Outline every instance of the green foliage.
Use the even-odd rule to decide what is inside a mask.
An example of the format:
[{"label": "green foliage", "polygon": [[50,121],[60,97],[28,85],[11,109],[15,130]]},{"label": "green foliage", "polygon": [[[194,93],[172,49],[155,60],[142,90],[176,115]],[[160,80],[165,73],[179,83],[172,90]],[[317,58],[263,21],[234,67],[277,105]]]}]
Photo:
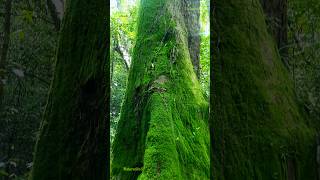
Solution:
[{"label": "green foliage", "polygon": [[209,93],[210,75],[210,36],[204,35],[201,36],[200,55],[200,64],[201,68],[200,75],[200,79],[199,79],[202,89],[202,90],[209,101],[209,97],[210,91]]},{"label": "green foliage", "polygon": [[209,15],[210,11],[209,13],[210,7],[210,0],[200,0],[200,27],[201,35],[205,34],[209,34],[209,17],[210,17]]},{"label": "green foliage", "polygon": [[112,14],[110,18],[111,24],[111,31],[112,41],[110,42],[118,41],[122,41],[125,43],[130,43],[127,45],[129,49],[130,48],[135,39],[136,33],[137,6],[132,6],[131,8],[126,11],[117,11]]},{"label": "green foliage", "polygon": [[309,116],[310,122],[319,132],[320,126],[320,81],[320,45],[319,41],[320,25],[320,2],[311,0],[307,1],[296,0],[289,3],[289,43],[288,41],[289,53],[288,60],[292,77],[294,80],[295,89],[299,100],[303,105]]},{"label": "green foliage", "polygon": [[112,79],[111,88],[111,96],[110,109],[111,125],[110,129],[111,133],[110,134],[111,141],[112,143],[115,133],[116,126],[117,124],[119,119],[121,106],[125,93],[127,77],[128,72],[127,71],[122,59],[120,57],[114,56],[117,55],[112,52],[110,53],[115,55],[111,55],[113,61],[114,61],[112,65],[113,67],[113,71],[112,75],[113,75]]},{"label": "green foliage", "polygon": [[112,80],[111,85],[111,93],[110,118],[111,116],[110,139],[111,143],[112,143],[116,130],[115,130],[119,119],[121,106],[125,93],[128,71],[124,57],[115,50],[117,47],[115,46],[121,46],[123,49],[128,51],[129,58],[131,57],[133,46],[135,40],[136,34],[136,27],[137,7],[132,5],[128,11],[117,11],[111,14],[111,35],[110,56],[111,76]]},{"label": "green foliage", "polygon": [[[37,133],[45,103],[52,71],[52,60],[55,52],[55,48],[57,41],[57,32],[54,31],[52,24],[45,20],[48,16],[39,12],[41,14],[35,14],[33,6],[27,6],[25,2],[19,1],[14,1],[13,8],[10,40],[10,44],[6,69],[7,74],[5,88],[4,101],[4,105],[1,110],[0,115],[0,164],[4,162],[5,166],[0,166],[0,171],[6,172],[12,177],[21,178],[29,171],[32,164],[34,146]],[[3,23],[1,15],[0,17],[0,30],[2,33],[3,27]],[[3,9],[0,6],[0,13]]]}]

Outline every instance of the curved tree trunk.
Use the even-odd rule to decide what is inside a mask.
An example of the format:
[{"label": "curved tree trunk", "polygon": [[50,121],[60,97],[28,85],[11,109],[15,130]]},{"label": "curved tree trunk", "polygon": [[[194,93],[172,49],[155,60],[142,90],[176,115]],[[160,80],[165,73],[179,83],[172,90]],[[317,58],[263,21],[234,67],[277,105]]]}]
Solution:
[{"label": "curved tree trunk", "polygon": [[131,68],[129,74],[128,85],[119,123],[112,150],[112,178],[118,179],[209,179],[209,131],[207,122],[208,114],[208,104],[204,98],[190,59],[187,43],[188,39],[187,30],[185,26],[181,0],[160,0],[154,1],[142,0],[140,6],[139,23],[137,32],[138,36],[134,50]]},{"label": "curved tree trunk", "polygon": [[53,179],[95,179],[99,180],[106,179],[109,172],[107,168],[108,158],[108,151],[107,144],[108,140],[106,119],[108,104],[109,63],[107,57],[109,40],[108,38],[107,19],[109,11],[109,7],[107,1],[99,0],[93,2],[80,0],[69,0],[67,3],[67,8],[61,32],[56,62],[55,71],[47,104],[36,147],[33,168],[30,179],[36,180]]},{"label": "curved tree trunk", "polygon": [[240,180],[298,179],[315,179],[316,173],[314,145],[315,145],[314,130],[308,126],[303,113],[298,105],[293,88],[293,84],[282,63],[273,39],[268,33],[261,5],[259,0],[215,0],[212,22],[213,27],[212,36],[212,58],[213,66],[211,74],[211,100],[212,108],[210,125],[212,136],[212,174],[215,179],[232,179],[236,177]]}]

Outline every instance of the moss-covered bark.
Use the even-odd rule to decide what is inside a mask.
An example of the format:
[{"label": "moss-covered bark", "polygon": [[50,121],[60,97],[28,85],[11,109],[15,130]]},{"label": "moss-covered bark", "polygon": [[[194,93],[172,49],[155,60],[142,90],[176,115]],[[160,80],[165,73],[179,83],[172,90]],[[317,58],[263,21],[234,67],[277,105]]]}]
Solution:
[{"label": "moss-covered bark", "polygon": [[288,0],[260,0],[263,8],[266,15],[267,23],[269,25],[271,33],[275,39],[275,41],[278,46],[278,47],[285,56],[287,54],[285,46],[287,45],[288,29]]},{"label": "moss-covered bark", "polygon": [[214,5],[213,18],[212,45],[213,49],[212,53],[213,63],[211,83],[212,92],[211,97],[212,108],[210,125],[212,136],[211,140],[212,149],[211,153],[212,159],[212,174],[215,179],[261,180],[280,179],[315,179],[315,146],[314,130],[309,128],[296,100],[291,81],[281,61],[273,38],[268,34],[262,8],[259,0],[215,0]]},{"label": "moss-covered bark", "polygon": [[200,77],[200,0],[182,0],[182,12],[184,16],[185,25],[187,30],[188,38],[188,47],[190,56],[194,69],[195,72],[198,78]]},{"label": "moss-covered bark", "polygon": [[[188,49],[186,28],[181,10],[181,0],[159,0],[155,1],[141,0],[140,5],[140,10],[136,45],[134,49],[132,65],[129,74],[126,96],[122,108],[116,136],[113,144],[112,171],[112,178],[119,179],[209,179],[209,147],[208,110],[208,104],[204,98],[198,81],[192,65]],[[142,172],[137,168],[143,168]]]},{"label": "moss-covered bark", "polygon": [[54,78],[52,83],[48,101],[40,131],[40,135],[37,142],[33,168],[30,179],[37,180],[82,179],[95,179],[99,180],[106,179],[109,172],[107,168],[107,154],[108,150],[106,142],[108,142],[106,121],[105,117],[108,106],[107,100],[109,76],[108,70],[109,66],[107,57],[108,51],[108,24],[107,20],[109,8],[107,2],[103,0],[97,0],[93,2],[80,0],[68,0],[67,7],[61,32],[59,46],[56,59]]}]

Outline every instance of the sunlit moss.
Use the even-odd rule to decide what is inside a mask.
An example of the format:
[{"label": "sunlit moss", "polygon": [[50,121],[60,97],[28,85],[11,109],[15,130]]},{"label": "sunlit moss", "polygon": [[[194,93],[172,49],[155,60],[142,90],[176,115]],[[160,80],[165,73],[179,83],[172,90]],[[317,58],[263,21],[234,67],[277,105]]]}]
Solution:
[{"label": "sunlit moss", "polygon": [[[186,33],[181,13],[181,2],[176,0],[143,1],[140,5],[140,11],[136,43],[133,55],[133,60],[129,75],[126,96],[122,109],[116,137],[113,145],[112,178],[131,179],[209,179],[209,144],[208,113],[208,104],[204,97],[192,66],[187,46]],[[144,171],[125,171],[126,168],[142,167]]]}]

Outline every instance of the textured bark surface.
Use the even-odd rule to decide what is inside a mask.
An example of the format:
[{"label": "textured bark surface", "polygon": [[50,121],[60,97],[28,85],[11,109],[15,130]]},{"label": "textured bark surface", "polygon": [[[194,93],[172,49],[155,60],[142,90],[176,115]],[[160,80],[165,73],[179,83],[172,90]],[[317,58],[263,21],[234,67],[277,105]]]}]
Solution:
[{"label": "textured bark surface", "polygon": [[188,47],[194,70],[198,78],[200,77],[200,0],[183,0],[183,7],[182,11],[184,15],[185,25],[187,29],[188,37]]},{"label": "textured bark surface", "polygon": [[[48,9],[50,13],[51,18],[53,22],[55,28],[58,32],[60,30],[60,26],[62,17],[63,14],[60,14],[62,10],[62,7],[59,7],[63,4],[60,2],[60,0],[52,1],[54,0],[47,0],[47,3]],[[59,3],[60,3],[62,4],[58,4]],[[56,3],[57,3],[56,5],[55,3]]]},{"label": "textured bark surface", "polygon": [[208,104],[205,100],[191,62],[188,47],[188,35],[182,10],[182,0],[160,0],[154,1],[142,0],[140,6],[139,20],[136,44],[134,49],[132,63],[130,70],[125,100],[121,110],[121,115],[112,150],[112,179],[209,179],[209,144],[208,113]]},{"label": "textured bark surface", "polygon": [[66,0],[52,0],[52,1],[55,6],[57,13],[58,18],[61,20],[62,20],[64,14],[65,8],[64,10]]},{"label": "textured bark surface", "polygon": [[30,179],[36,180],[83,179],[95,179],[99,180],[108,179],[109,170],[107,166],[108,162],[108,150],[107,146],[108,140],[108,127],[106,117],[108,114],[109,75],[108,48],[109,44],[107,19],[109,11],[109,5],[107,1],[99,0],[92,2],[80,0],[71,0],[67,2],[67,8],[61,31],[59,45],[56,58],[56,62],[54,75],[48,100],[36,147],[33,168],[31,174]]},{"label": "textured bark surface", "polygon": [[212,176],[216,179],[230,179],[249,180],[292,179],[316,179],[316,169],[314,157],[315,153],[315,130],[309,127],[302,111],[296,99],[292,81],[279,56],[276,44],[267,31],[264,13],[259,0],[214,0],[214,10],[212,16],[211,46],[213,50],[211,56],[212,60],[211,83],[211,119],[210,123],[211,137]]},{"label": "textured bark surface", "polygon": [[275,39],[281,54],[286,55],[288,49],[284,47],[287,45],[288,24],[288,14],[287,16],[288,10],[288,0],[261,0],[262,6],[266,15],[267,22],[270,28],[271,32]]}]

